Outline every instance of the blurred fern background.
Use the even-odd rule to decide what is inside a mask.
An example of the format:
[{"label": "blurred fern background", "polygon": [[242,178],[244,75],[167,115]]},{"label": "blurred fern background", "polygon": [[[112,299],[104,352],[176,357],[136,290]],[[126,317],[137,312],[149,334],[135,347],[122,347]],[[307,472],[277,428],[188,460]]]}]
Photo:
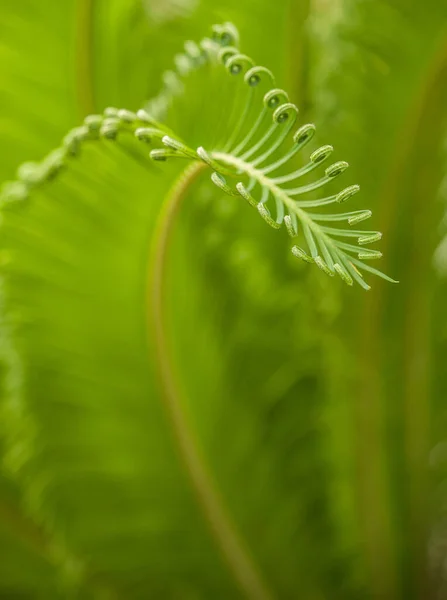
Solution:
[{"label": "blurred fern background", "polygon": [[[162,202],[181,171],[181,165],[151,163],[131,145],[91,144],[54,183],[37,190],[17,211],[4,207],[0,239],[1,285],[0,366],[0,599],[182,600],[260,598],[319,600],[441,600],[447,597],[447,233],[446,229],[447,3],[432,0],[0,0],[0,181],[14,180],[21,162],[41,160],[86,116],[112,106],[137,110],[158,94],[163,77],[186,40],[207,36],[213,23],[232,21],[240,30],[242,51],[275,72],[278,83],[300,108],[299,121],[316,123],[318,144],[333,143],[336,157],[351,163],[345,184],[361,184],[361,205],[373,210],[373,226],[384,232],[380,269],[401,281],[398,286],[370,277],[371,291],[348,287],[289,254],[287,237],[269,228],[241,199],[227,196],[205,178],[198,178],[180,210],[166,275],[166,319],[183,400],[182,410],[242,548],[262,582],[262,589],[241,585],[211,531],[178,451],[157,383],[156,350],[148,341],[146,292],[149,249]],[[219,83],[199,71],[170,109],[169,126],[199,143],[224,122],[230,107]]]}]

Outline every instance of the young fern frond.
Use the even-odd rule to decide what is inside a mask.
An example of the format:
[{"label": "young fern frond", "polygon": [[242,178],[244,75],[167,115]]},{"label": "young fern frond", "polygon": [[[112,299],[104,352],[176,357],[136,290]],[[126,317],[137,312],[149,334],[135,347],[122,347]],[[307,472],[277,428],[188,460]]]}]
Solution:
[{"label": "young fern frond", "polygon": [[[328,166],[322,176],[309,183],[300,181],[327,161],[333,151],[332,145],[324,145],[313,152],[304,166],[297,166],[294,160],[315,135],[315,126],[307,123],[294,131],[298,115],[298,109],[284,90],[277,88],[273,74],[264,67],[255,65],[252,59],[238,51],[238,33],[231,23],[213,27],[213,37],[204,39],[198,44],[186,42],[184,53],[175,57],[176,70],[165,73],[163,90],[144,108],[135,113],[125,109],[107,108],[102,115],[92,115],[86,118],[83,125],[73,130],[64,138],[62,146],[46,157],[40,164],[26,162],[18,171],[18,181],[4,185],[2,196],[3,200],[25,199],[33,188],[54,177],[67,161],[78,154],[83,142],[102,138],[119,141],[119,136],[128,133],[143,143],[155,146],[149,153],[151,160],[162,161],[173,158],[202,161],[213,171],[211,181],[221,190],[230,195],[244,198],[271,227],[278,229],[284,224],[293,240],[301,234],[307,250],[293,244],[292,255],[316,265],[329,276],[337,275],[350,286],[355,281],[366,290],[370,289],[361,272],[366,271],[391,282],[396,281],[364,262],[383,256],[378,250],[369,250],[364,247],[381,239],[381,232],[336,228],[336,224],[343,221],[352,226],[371,217],[371,210],[357,210],[338,213],[312,212],[306,210],[344,203],[359,191],[359,185],[351,185],[338,192],[316,198],[313,193],[341,176],[348,167],[347,162],[339,161]],[[236,98],[228,111],[224,102],[222,119],[226,125],[224,132],[216,125],[211,133],[215,138],[196,148],[184,142],[162,122],[168,113],[170,104],[183,94],[188,76],[207,65],[216,72],[223,71],[227,79],[235,79],[229,95]],[[355,237],[357,242],[349,245],[338,238]],[[215,89],[216,97],[221,90]]]}]

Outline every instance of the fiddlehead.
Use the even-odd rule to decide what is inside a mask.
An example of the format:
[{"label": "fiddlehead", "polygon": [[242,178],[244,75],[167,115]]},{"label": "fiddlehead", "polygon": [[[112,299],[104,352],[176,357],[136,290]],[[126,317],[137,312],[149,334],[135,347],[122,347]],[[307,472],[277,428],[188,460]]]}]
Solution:
[{"label": "fiddlehead", "polygon": [[[381,240],[381,232],[353,229],[354,225],[371,217],[371,211],[319,212],[322,207],[344,203],[359,191],[359,185],[351,185],[340,191],[317,197],[315,192],[329,185],[349,167],[345,161],[338,161],[328,166],[321,177],[309,182],[304,178],[324,165],[333,152],[333,146],[325,145],[312,152],[307,163],[299,166],[296,161],[300,153],[315,135],[315,125],[306,124],[296,128],[299,108],[289,100],[288,93],[277,87],[273,73],[264,67],[255,65],[254,61],[238,49],[238,33],[232,24],[214,26],[212,38],[206,38],[198,44],[186,42],[184,53],[175,57],[176,70],[165,73],[163,89],[157,97],[136,113],[125,109],[107,108],[102,115],[92,115],[86,118],[83,125],[71,131],[64,139],[61,147],[46,157],[40,164],[26,162],[18,171],[18,181],[5,185],[2,195],[3,200],[25,199],[33,188],[54,177],[70,158],[77,156],[83,143],[100,139],[116,140],[123,134],[130,134],[142,143],[154,145],[149,155],[152,160],[163,161],[173,158],[202,161],[212,169],[211,181],[225,193],[245,199],[271,227],[278,229],[284,224],[293,240],[301,236],[305,249],[295,243],[292,247],[293,255],[317,266],[329,276],[337,275],[350,286],[355,281],[365,289],[370,289],[361,272],[366,271],[393,282],[389,277],[369,265],[368,261],[381,258],[381,251],[368,249],[368,245]],[[206,66],[210,67],[212,74],[222,74],[226,83],[231,86],[228,95],[235,101],[227,108],[223,91],[222,114],[210,134],[210,141],[196,147],[183,141],[162,122],[172,102],[185,91],[185,83],[190,75]],[[348,228],[337,227],[338,223],[347,224]],[[354,238],[354,243],[346,243],[346,238]]]}]

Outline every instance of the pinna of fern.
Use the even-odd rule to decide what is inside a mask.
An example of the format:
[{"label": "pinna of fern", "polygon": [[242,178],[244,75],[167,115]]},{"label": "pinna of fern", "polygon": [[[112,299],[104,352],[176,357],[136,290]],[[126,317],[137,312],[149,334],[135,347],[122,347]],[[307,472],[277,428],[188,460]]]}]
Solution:
[{"label": "pinna of fern", "polygon": [[[306,249],[294,244],[291,249],[294,256],[317,266],[329,276],[337,275],[349,286],[355,281],[366,290],[371,288],[364,280],[362,272],[367,271],[395,284],[393,279],[369,265],[368,261],[381,258],[381,252],[367,247],[382,238],[380,231],[359,230],[351,227],[371,217],[371,210],[356,210],[344,212],[320,212],[319,208],[344,203],[359,192],[359,185],[351,185],[338,192],[316,198],[314,193],[341,176],[349,165],[342,160],[326,167],[323,176],[306,184],[301,180],[323,165],[333,153],[333,146],[325,145],[312,152],[307,163],[297,167],[296,159],[315,134],[315,125],[306,123],[294,131],[299,109],[289,101],[288,93],[278,88],[271,70],[258,65],[238,49],[238,32],[232,24],[214,25],[212,38],[204,38],[200,43],[186,42],[184,52],[175,57],[175,70],[165,73],[163,89],[156,98],[135,113],[126,109],[107,108],[103,114],[87,116],[83,125],[69,132],[58,149],[52,152],[40,163],[25,163],[18,169],[17,181],[5,184],[1,195],[3,205],[27,198],[34,188],[53,178],[69,161],[78,155],[83,142],[102,139],[119,141],[122,134],[130,134],[140,142],[156,146],[148,153],[151,159],[157,161],[178,158],[202,162],[212,170],[211,180],[221,190],[230,195],[241,197],[257,210],[266,223],[277,230],[284,224],[292,240],[302,236]],[[213,74],[222,72],[229,87],[227,93],[233,102],[229,109],[224,101],[222,119],[217,119],[208,143],[194,148],[169,129],[163,122],[174,99],[184,94],[188,76],[206,66]],[[214,92],[217,102],[222,90],[217,88]],[[337,227],[339,223],[348,224],[348,228]],[[354,243],[346,243],[348,238],[354,238]]]}]

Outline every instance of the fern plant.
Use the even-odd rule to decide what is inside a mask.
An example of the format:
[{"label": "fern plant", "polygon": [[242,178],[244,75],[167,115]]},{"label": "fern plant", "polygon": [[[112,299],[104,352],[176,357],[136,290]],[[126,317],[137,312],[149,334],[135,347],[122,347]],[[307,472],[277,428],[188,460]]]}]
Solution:
[{"label": "fern plant", "polygon": [[[321,188],[342,174],[349,167],[345,161],[339,161],[326,168],[323,177],[311,183],[297,185],[302,177],[315,170],[329,158],[334,149],[329,145],[321,146],[311,154],[308,164],[294,169],[293,159],[315,135],[315,125],[305,124],[292,134],[292,144],[285,148],[297,120],[298,110],[285,91],[277,88],[273,74],[264,67],[256,66],[253,60],[238,50],[238,34],[232,23],[213,27],[213,39],[206,38],[198,44],[186,42],[185,53],[176,56],[176,70],[165,73],[165,88],[147,107],[134,113],[126,109],[107,108],[103,115],[88,115],[82,127],[73,130],[64,138],[62,147],[49,154],[40,164],[26,163],[18,170],[18,181],[6,184],[2,196],[3,202],[27,199],[32,189],[53,178],[71,157],[77,157],[83,142],[103,138],[113,141],[126,132],[145,144],[158,143],[165,147],[152,149],[149,154],[153,160],[162,161],[173,158],[185,158],[199,163],[190,176],[205,165],[213,170],[211,181],[227,194],[240,196],[252,204],[270,227],[279,228],[284,222],[290,235],[294,240],[302,229],[309,252],[294,244],[291,252],[297,257],[315,264],[328,275],[338,274],[349,286],[355,280],[366,290],[370,289],[363,279],[361,270],[368,271],[392,282],[393,280],[364,262],[380,258],[382,254],[376,250],[365,249],[366,245],[379,241],[383,235],[379,232],[337,228],[332,223],[346,222],[351,226],[371,217],[371,210],[359,210],[332,214],[310,212],[306,210],[347,201],[359,191],[359,185],[352,185],[337,193],[319,199],[303,200],[295,199]],[[213,67],[221,63],[227,72],[242,79],[241,89],[233,92],[243,97],[223,113],[224,128],[208,142],[209,151],[200,145],[195,151],[156,119],[156,115],[165,113],[174,96],[182,92],[183,80],[191,70],[201,68],[205,62]],[[231,187],[225,177],[244,180]],[[268,205],[274,203],[276,215],[272,218]],[[345,243],[342,238],[356,238],[356,244]]]},{"label": "fern plant", "polygon": [[[417,7],[343,0],[343,10],[292,0],[278,6],[266,1],[177,3],[71,0],[66,3],[5,0],[0,53],[8,89],[0,91],[3,165],[1,239],[0,452],[0,596],[35,598],[309,598],[428,598],[442,587],[427,576],[425,549],[442,547],[441,526],[430,542],[428,500],[441,509],[425,471],[426,445],[438,443],[443,434],[428,433],[428,393],[418,357],[427,350],[426,307],[419,286],[431,257],[428,243],[423,267],[419,239],[409,238],[411,211],[398,211],[406,227],[393,227],[394,193],[416,209],[420,150],[441,137],[441,102],[431,86],[441,60],[443,8],[432,2],[433,15]],[[412,256],[397,289],[378,281],[369,294],[342,291],[343,283],[368,290],[365,273],[393,282],[368,262],[383,257],[372,245],[381,240],[380,231],[357,228],[372,211],[338,204],[355,203],[360,186],[338,183],[348,165],[340,160],[325,166],[335,151],[330,145],[316,146],[315,119],[351,160],[370,205],[384,223],[387,269],[403,271],[399,256]],[[243,44],[235,27],[226,21],[199,43],[188,41],[164,75],[161,93],[153,92],[181,32],[199,30],[218,12],[241,24]],[[245,51],[274,67],[291,96],[280,88],[269,68],[257,66]],[[410,192],[396,174],[408,163],[414,175]],[[383,103],[372,101],[366,72],[386,97]],[[396,113],[411,107],[400,137]],[[287,237],[271,230],[283,227],[292,239],[292,253],[286,253]],[[64,131],[69,130],[59,147],[40,159]],[[428,240],[429,224],[417,217],[415,222]],[[272,44],[253,27],[255,23],[269,30]],[[417,144],[412,144],[407,123],[415,127]],[[428,72],[426,96],[417,90]],[[301,97],[303,118],[291,101]],[[424,174],[432,153],[424,151]],[[33,160],[12,171],[29,154]]]}]

